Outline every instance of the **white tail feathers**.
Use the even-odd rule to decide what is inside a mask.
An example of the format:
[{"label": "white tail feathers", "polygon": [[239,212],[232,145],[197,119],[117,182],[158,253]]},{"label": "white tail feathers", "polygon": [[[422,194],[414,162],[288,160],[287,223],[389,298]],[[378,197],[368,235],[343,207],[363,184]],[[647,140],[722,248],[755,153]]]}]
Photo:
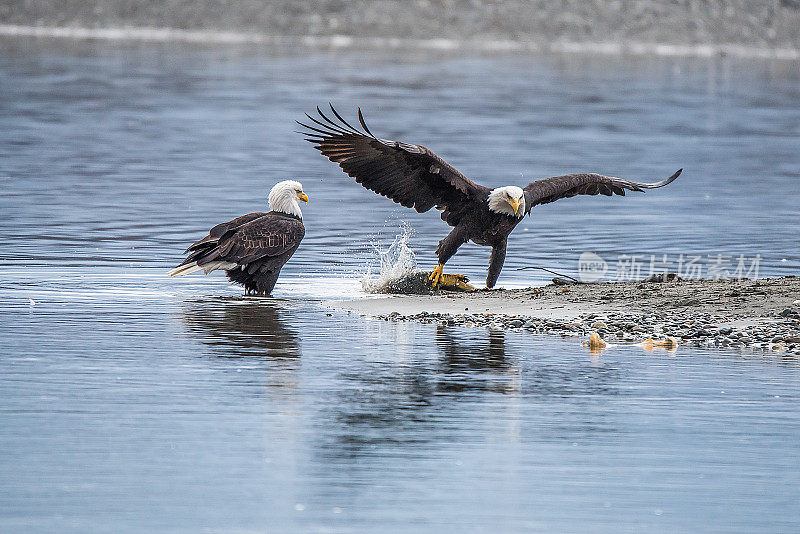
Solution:
[{"label": "white tail feathers", "polygon": [[[168,272],[168,276],[183,276],[202,270],[206,274],[218,269],[227,270],[231,270],[240,267],[238,264],[230,262],[218,261],[214,261],[200,266],[195,262],[177,267]],[[247,266],[242,266],[243,268]]]},{"label": "white tail feathers", "polygon": [[194,263],[179,266],[169,271],[168,274],[170,276],[184,276],[203,269],[196,262],[192,262]]}]

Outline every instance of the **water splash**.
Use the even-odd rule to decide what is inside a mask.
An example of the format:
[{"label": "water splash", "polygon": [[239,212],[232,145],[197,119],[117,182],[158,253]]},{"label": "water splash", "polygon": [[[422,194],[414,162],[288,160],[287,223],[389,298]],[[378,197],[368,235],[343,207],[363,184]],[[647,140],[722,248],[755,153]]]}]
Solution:
[{"label": "water splash", "polygon": [[400,227],[400,233],[394,237],[392,244],[383,251],[377,239],[373,240],[370,244],[378,261],[368,263],[365,274],[361,281],[363,290],[368,293],[378,293],[383,291],[391,282],[399,280],[413,273],[416,267],[416,258],[408,243],[413,233],[413,229],[407,222],[403,222]]}]

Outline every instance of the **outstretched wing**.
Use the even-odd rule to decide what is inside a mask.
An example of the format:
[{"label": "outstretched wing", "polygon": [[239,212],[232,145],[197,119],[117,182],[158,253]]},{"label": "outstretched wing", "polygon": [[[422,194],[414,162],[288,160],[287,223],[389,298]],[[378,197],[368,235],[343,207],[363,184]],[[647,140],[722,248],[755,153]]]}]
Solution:
[{"label": "outstretched wing", "polygon": [[325,156],[340,166],[342,170],[363,186],[400,204],[422,213],[435,206],[447,212],[441,217],[449,222],[445,215],[461,213],[467,205],[486,200],[489,189],[474,183],[424,146],[376,138],[369,130],[359,108],[358,118],[363,131],[353,127],[342,118],[331,105],[331,111],[336,120],[329,118],[318,108],[319,119],[306,114],[313,125],[297,122],[308,130],[302,133]]},{"label": "outstretched wing", "polygon": [[595,195],[600,194],[610,196],[616,194],[624,196],[626,190],[639,191],[663,187],[675,180],[681,174],[682,168],[666,179],[655,183],[641,183],[618,178],[589,173],[573,174],[548,178],[532,182],[523,188],[524,192],[526,215],[534,205],[553,202],[559,199],[572,197],[578,195]]}]

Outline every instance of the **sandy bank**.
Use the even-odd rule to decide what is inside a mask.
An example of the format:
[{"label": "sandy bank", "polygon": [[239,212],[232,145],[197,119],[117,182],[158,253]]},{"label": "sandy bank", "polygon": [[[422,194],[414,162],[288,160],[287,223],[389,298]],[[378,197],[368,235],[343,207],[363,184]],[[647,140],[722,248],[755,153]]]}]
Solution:
[{"label": "sandy bank", "polygon": [[396,295],[364,300],[331,302],[330,306],[369,315],[388,314],[394,312],[406,315],[425,311],[429,313],[522,315],[528,317],[574,319],[589,313],[599,314],[623,313],[636,316],[655,312],[682,312],[715,314],[727,322],[748,322],[777,317],[782,311],[798,306],[793,303],[800,298],[800,277],[784,277],[775,279],[749,280],[694,280],[664,283],[627,282],[586,284],[566,286],[549,285],[544,287],[509,290],[483,290],[472,293],[446,293],[434,296]]},{"label": "sandy bank", "polygon": [[326,303],[329,307],[388,320],[411,320],[469,326],[487,326],[579,336],[598,331],[605,337],[628,341],[640,341],[648,337],[659,338],[670,336],[699,345],[748,346],[800,353],[800,278],[792,276],[773,279],[751,280],[696,280],[662,283],[628,282],[551,286],[513,290],[485,290],[472,293],[450,293],[432,296],[391,296],[353,301],[334,301]]}]

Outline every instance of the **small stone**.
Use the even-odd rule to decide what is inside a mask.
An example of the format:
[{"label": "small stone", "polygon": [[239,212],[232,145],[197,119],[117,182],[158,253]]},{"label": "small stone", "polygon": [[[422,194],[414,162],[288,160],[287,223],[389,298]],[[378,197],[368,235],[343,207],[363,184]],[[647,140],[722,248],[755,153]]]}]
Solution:
[{"label": "small stone", "polygon": [[607,346],[606,342],[596,333],[592,333],[587,342],[585,342],[592,351],[603,349]]},{"label": "small stone", "polygon": [[608,329],[608,326],[602,321],[599,320],[592,323],[591,328],[599,330],[601,329],[606,330]]},{"label": "small stone", "polygon": [[643,342],[637,345],[644,348],[647,350],[651,350],[656,347],[664,348],[668,350],[673,350],[677,348],[679,344],[678,340],[672,337],[667,337],[666,339],[660,340],[654,340],[650,338],[647,339]]}]

